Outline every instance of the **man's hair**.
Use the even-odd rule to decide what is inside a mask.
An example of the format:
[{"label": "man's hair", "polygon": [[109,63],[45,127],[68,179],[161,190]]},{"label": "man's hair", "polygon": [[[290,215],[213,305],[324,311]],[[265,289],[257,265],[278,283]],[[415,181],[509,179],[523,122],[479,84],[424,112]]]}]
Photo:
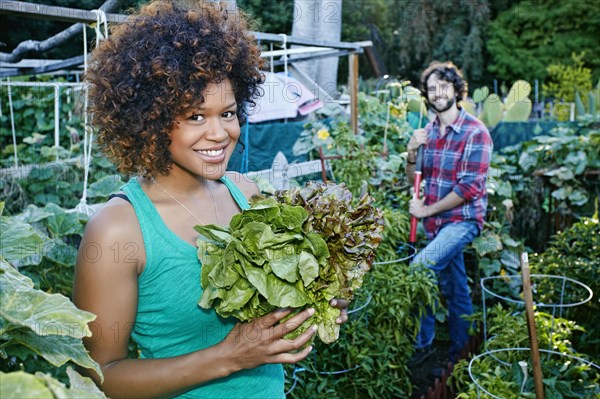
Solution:
[{"label": "man's hair", "polygon": [[263,64],[257,44],[249,33],[244,15],[225,11],[220,4],[200,1],[171,1],[159,0],[151,3],[112,29],[109,38],[101,42],[92,54],[85,78],[89,85],[90,108],[100,147],[117,166],[120,172],[130,175],[153,175],[167,173],[173,163],[168,147],[170,143],[169,134],[176,117],[190,113],[204,101],[203,95],[208,85],[230,79],[238,106],[237,113],[241,125],[245,122],[247,107],[259,95],[264,77],[260,70]]},{"label": "man's hair", "polygon": [[457,103],[467,98],[468,92],[468,84],[464,78],[462,73],[455,64],[449,61],[447,62],[440,62],[434,61],[425,69],[421,75],[420,82],[420,89],[423,96],[427,99],[427,81],[431,75],[435,74],[440,79],[449,82],[453,84],[457,99]]}]

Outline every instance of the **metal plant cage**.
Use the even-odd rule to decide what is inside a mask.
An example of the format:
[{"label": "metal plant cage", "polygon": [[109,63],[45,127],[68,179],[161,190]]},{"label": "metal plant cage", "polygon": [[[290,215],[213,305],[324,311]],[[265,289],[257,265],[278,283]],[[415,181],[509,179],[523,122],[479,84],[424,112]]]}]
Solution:
[{"label": "metal plant cage", "polygon": [[[593,296],[592,290],[586,285],[576,280],[563,276],[536,274],[531,274],[531,278],[534,304],[538,309],[547,308],[551,309],[551,323],[549,345],[548,349],[539,349],[540,353],[544,355],[545,362],[556,362],[564,365],[564,370],[570,367],[578,366],[596,373],[596,381],[600,376],[600,367],[593,362],[571,354],[558,352],[552,349],[552,336],[554,332],[555,320],[557,316],[562,318],[565,309],[582,305],[590,301]],[[522,371],[519,393],[523,393],[528,377],[530,381],[534,378],[527,371],[530,366],[527,361],[529,357],[529,348],[517,347],[513,348],[491,349],[472,358],[468,367],[469,376],[476,386],[478,395],[482,392],[490,397],[504,399],[487,390],[481,382],[476,370],[478,364],[487,359],[492,358],[494,367],[505,368],[515,367],[514,364],[518,364]],[[489,297],[524,307],[525,302],[522,298],[522,290],[516,288],[522,287],[522,276],[518,275],[511,276],[497,276],[481,278],[483,313],[483,338],[486,342],[495,338],[488,337],[487,320],[487,306],[486,301]],[[503,293],[495,292],[502,289]]]},{"label": "metal plant cage", "polygon": [[[530,359],[529,348],[508,348],[506,349],[500,349],[490,350],[478,355],[474,356],[469,363],[468,372],[471,379],[477,387],[477,398],[481,397],[481,392],[492,398],[507,399],[493,393],[484,387],[480,377],[475,371],[479,363],[487,358],[491,358],[496,372],[503,367],[508,375],[514,365],[517,361],[521,369],[520,380],[515,382],[518,387],[516,387],[519,395],[528,393],[533,395],[533,389],[531,385],[533,378],[531,371],[531,366],[527,360]],[[595,372],[595,378],[590,378],[589,381],[576,381],[580,386],[574,387],[591,393],[592,395],[596,389],[595,395],[600,393],[596,384],[595,388],[593,380],[598,381],[600,378],[600,366],[590,361],[577,356],[559,352],[552,350],[540,349],[540,354],[544,354],[547,361],[555,362],[562,365],[563,375],[568,368],[577,368],[581,373],[589,376]]]},{"label": "metal plant cage", "polygon": [[[413,245],[406,243],[402,243],[397,249],[396,253],[403,256],[396,259],[385,261],[373,262],[371,267],[375,267],[379,265],[391,265],[400,264],[411,260],[416,254],[416,249]],[[365,309],[369,305],[372,300],[372,294],[365,290],[366,299],[360,303],[356,304],[352,309],[348,310],[349,317]],[[286,395],[290,394],[295,388],[298,382],[298,373],[306,372],[311,370],[301,367],[295,367],[292,373],[292,386],[286,391]],[[316,373],[320,375],[336,375],[348,373],[360,368],[360,365],[358,365],[344,369],[329,371],[317,371]],[[317,363],[316,350],[314,350],[312,356],[315,369],[318,369],[316,365]]]},{"label": "metal plant cage", "polygon": [[[576,280],[562,276],[538,274],[532,274],[531,277],[534,300],[534,305],[538,308],[550,308],[553,323],[558,311],[558,317],[562,317],[565,309],[582,305],[590,301],[593,296],[592,290],[586,285]],[[521,287],[521,275],[514,275],[510,276],[498,276],[486,277],[481,279],[483,314],[483,336],[484,340],[488,340],[487,331],[487,315],[486,294],[506,302],[524,306],[524,301],[521,297],[522,291],[517,292],[509,287]],[[511,296],[500,294],[493,290],[501,288],[503,284]],[[499,282],[493,288],[488,285]]]}]

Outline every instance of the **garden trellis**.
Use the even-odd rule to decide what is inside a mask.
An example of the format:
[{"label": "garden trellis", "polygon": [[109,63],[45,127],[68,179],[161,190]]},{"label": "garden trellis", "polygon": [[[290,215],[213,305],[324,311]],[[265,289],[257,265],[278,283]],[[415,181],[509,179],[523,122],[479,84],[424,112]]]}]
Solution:
[{"label": "garden trellis", "polygon": [[[335,102],[331,95],[296,66],[296,62],[332,57],[349,56],[350,104],[350,120],[355,132],[358,132],[358,54],[362,53],[364,48],[372,46],[371,41],[359,42],[332,42],[309,40],[282,34],[251,32],[261,44],[268,44],[269,51],[262,52],[263,57],[269,59],[269,68],[273,72],[275,67],[283,67],[285,77],[291,71],[303,85],[312,89],[317,99],[328,102]],[[66,87],[73,90],[86,90],[83,83],[53,82],[17,82],[8,80],[10,76],[27,75],[75,69],[79,74],[81,65],[85,66],[87,62],[87,29],[83,27],[83,55],[69,59],[50,62],[39,60],[21,60],[18,56],[20,46],[33,46],[27,42],[21,43],[12,54],[5,55],[4,59],[16,58],[16,62],[0,62],[0,76],[8,79],[0,81],[0,87],[6,87],[9,94],[9,104],[13,87],[54,87],[54,145],[58,148],[61,130],[59,110],[61,90]],[[96,36],[96,43],[108,35],[108,23],[119,23],[125,20],[127,16],[108,12],[115,7],[116,2],[108,1],[98,10],[87,10],[41,5],[15,1],[0,2],[0,13],[21,16],[86,24],[93,23]],[[286,188],[289,178],[320,172],[324,175],[325,168],[324,161],[319,164],[315,162],[292,164],[274,162],[270,169],[252,172],[253,176],[274,178],[273,183],[276,188]],[[86,193],[93,138],[89,125],[87,111],[87,96],[84,96],[84,182],[83,193],[78,210],[90,214],[94,210],[87,205]],[[15,166],[2,171],[3,175],[13,175],[24,177],[30,172],[31,166],[19,166],[16,137],[13,133],[13,145],[15,156]],[[77,162],[77,160],[59,159],[58,152],[56,162]],[[50,46],[47,42],[37,43],[43,48]],[[10,118],[14,126],[14,117]]]}]

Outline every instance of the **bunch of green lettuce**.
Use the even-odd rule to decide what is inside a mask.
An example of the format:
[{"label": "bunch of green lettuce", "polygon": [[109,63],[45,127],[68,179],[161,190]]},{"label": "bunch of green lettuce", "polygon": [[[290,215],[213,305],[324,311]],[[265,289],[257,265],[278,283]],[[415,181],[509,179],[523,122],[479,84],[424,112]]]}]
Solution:
[{"label": "bunch of green lettuce", "polygon": [[276,192],[272,198],[254,197],[250,208],[233,217],[229,227],[209,225],[195,227],[200,234],[198,241],[198,254],[202,263],[201,284],[204,290],[199,305],[204,308],[214,308],[223,318],[232,316],[243,321],[252,320],[278,308],[294,308],[313,307],[317,311],[311,319],[292,333],[296,337],[313,324],[317,325],[319,338],[326,343],[334,342],[339,337],[339,326],[335,322],[340,310],[331,307],[328,302],[334,298],[351,300],[355,290],[362,285],[363,277],[370,267],[374,258],[374,250],[382,240],[383,220],[382,212],[372,206],[373,198],[365,194],[354,205],[351,192],[343,185],[310,182],[305,187]]}]

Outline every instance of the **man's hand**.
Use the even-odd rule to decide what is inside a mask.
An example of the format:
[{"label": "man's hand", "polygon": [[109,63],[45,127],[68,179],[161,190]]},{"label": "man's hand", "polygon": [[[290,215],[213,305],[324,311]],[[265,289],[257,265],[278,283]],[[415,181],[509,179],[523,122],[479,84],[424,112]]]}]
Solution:
[{"label": "man's hand", "polygon": [[417,150],[421,145],[425,145],[427,142],[427,133],[425,129],[421,128],[422,129],[415,129],[407,145],[407,151],[412,152],[417,151]]},{"label": "man's hand", "polygon": [[409,203],[409,213],[413,216],[417,218],[423,218],[431,216],[429,207],[425,205],[423,199],[411,199]]}]

